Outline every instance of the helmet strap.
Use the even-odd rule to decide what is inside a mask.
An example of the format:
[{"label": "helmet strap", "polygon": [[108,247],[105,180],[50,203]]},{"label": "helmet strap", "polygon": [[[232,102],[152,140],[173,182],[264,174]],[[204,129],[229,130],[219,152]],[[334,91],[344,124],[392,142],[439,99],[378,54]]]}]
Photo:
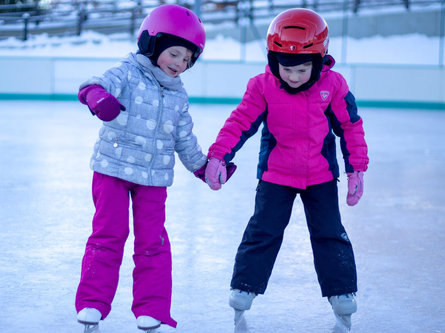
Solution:
[{"label": "helmet strap", "polygon": [[[192,43],[179,37],[172,35],[159,33],[155,36],[150,36],[147,30],[142,32],[140,37],[138,41],[138,48],[140,53],[148,57],[151,61],[154,66],[157,66],[157,60],[161,52],[169,46],[168,42],[169,38],[174,38],[174,42],[171,42],[171,46],[177,45],[185,47],[192,51],[192,55],[191,60],[187,68],[191,68],[199,56],[202,51]],[[161,42],[163,44],[161,47]]]},{"label": "helmet strap", "polygon": [[151,37],[146,29],[145,31],[143,31],[138,41],[138,46],[140,53],[147,56],[151,56],[153,54],[156,40],[156,37],[152,36]]}]

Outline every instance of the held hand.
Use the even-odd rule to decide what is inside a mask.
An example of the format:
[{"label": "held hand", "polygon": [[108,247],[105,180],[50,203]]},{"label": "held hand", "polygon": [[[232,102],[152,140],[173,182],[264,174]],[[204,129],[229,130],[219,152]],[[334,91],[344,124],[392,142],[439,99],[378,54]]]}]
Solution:
[{"label": "held hand", "polygon": [[205,177],[205,172],[207,165],[207,161],[202,167],[192,173],[196,176],[194,177],[196,177],[200,179],[204,182],[206,182]]},{"label": "held hand", "polygon": [[230,162],[230,163],[226,165],[227,173],[227,180],[225,181],[228,181],[234,173],[236,171],[237,167],[233,162]]},{"label": "held hand", "polygon": [[205,180],[206,182],[212,190],[219,190],[224,183],[232,176],[235,171],[237,167],[234,163],[229,163],[227,166],[224,161],[211,157],[207,163],[205,171]]},{"label": "held hand", "polygon": [[92,85],[84,88],[79,91],[78,97],[81,103],[88,105],[91,112],[96,115],[100,119],[104,121],[110,121],[116,118],[119,114],[122,109],[122,111],[127,110],[114,96],[107,92],[104,88],[99,85]]},{"label": "held hand", "polygon": [[354,173],[348,173],[348,190],[347,197],[346,201],[349,206],[353,206],[357,204],[363,193],[364,187],[363,174],[365,174],[361,171],[354,171]]}]

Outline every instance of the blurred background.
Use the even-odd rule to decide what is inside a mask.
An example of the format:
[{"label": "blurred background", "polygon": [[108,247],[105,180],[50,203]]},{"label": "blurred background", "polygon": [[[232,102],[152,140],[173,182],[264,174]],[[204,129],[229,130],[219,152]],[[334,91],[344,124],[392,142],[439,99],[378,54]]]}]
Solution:
[{"label": "blurred background", "polygon": [[[250,31],[242,35],[244,41],[264,38],[267,25],[273,17],[282,11],[294,7],[310,8],[325,16],[329,23],[331,36],[350,36],[358,38],[380,35],[385,36],[397,34],[419,33],[429,36],[444,36],[443,23],[445,9],[443,0],[296,0],[200,0],[192,1],[116,0],[0,0],[1,37],[15,36],[26,40],[30,34],[48,33],[50,35],[80,35],[84,31],[92,30],[108,34],[117,32],[128,31],[130,35],[134,35],[142,19],[156,6],[167,3],[175,3],[191,9],[202,18],[205,23],[214,25],[225,34],[237,35],[235,31],[227,28],[227,23],[232,23],[242,31],[241,27],[251,27]],[[209,33],[210,38],[215,34]]]},{"label": "blurred background", "polygon": [[[216,136],[217,132],[241,98],[249,78],[264,71],[266,29],[275,15],[291,6],[315,9],[326,19],[330,30],[329,52],[336,60],[335,70],[343,74],[356,98],[369,146],[370,167],[365,176],[365,193],[357,207],[346,207],[346,178],[342,169],[339,189],[342,217],[354,246],[359,276],[358,311],[353,317],[354,333],[445,333],[445,264],[445,179],[443,172],[445,145],[441,144],[445,114],[445,60],[444,52],[445,0],[362,0],[347,1],[339,0],[229,0],[165,1],[53,0],[0,0],[0,205],[0,332],[5,333],[29,332],[72,333],[84,331],[76,321],[74,301],[85,243],[91,231],[92,205],[89,160],[101,124],[77,99],[78,86],[93,75],[99,75],[135,49],[138,27],[151,10],[162,3],[178,3],[191,9],[203,18],[207,34],[205,50],[195,66],[181,75],[190,98],[190,112],[195,123],[194,130],[205,153]],[[258,299],[247,316],[247,324],[239,329],[233,327],[233,312],[227,304],[229,284],[236,250],[253,208],[259,140],[257,133],[236,156],[237,172],[221,191],[211,191],[177,162],[175,169],[175,184],[168,192],[167,225],[172,243],[174,283],[173,316],[179,323],[177,331],[163,326],[158,333],[268,333],[272,332],[339,333],[328,302],[320,297],[302,204],[296,199],[291,221],[266,294]],[[120,283],[110,316],[101,324],[101,333],[137,332],[131,309],[132,234],[126,245]]]},{"label": "blurred background", "polygon": [[[136,42],[139,25],[152,9],[161,4],[174,3],[190,8],[202,18],[207,32],[206,48],[197,65],[182,76],[193,102],[234,103],[239,101],[250,77],[263,71],[266,63],[266,36],[268,25],[277,14],[292,7],[305,7],[319,12],[328,22],[330,34],[329,52],[337,61],[336,69],[346,77],[361,106],[445,109],[445,0],[188,0],[184,1],[128,0],[0,0],[0,71],[4,74],[0,82],[0,99],[74,99],[79,84],[92,74],[99,74],[128,53],[136,50]],[[31,71],[36,73],[35,80],[27,74]]]},{"label": "blurred background", "polygon": [[[265,38],[268,25],[273,17],[282,11],[294,7],[310,8],[322,14],[328,22],[331,37],[354,38],[364,38],[376,36],[387,37],[397,35],[417,34],[437,38],[438,45],[437,64],[443,67],[445,6],[445,0],[272,0],[182,0],[176,1],[152,0],[0,0],[0,38],[15,37],[22,40],[28,40],[30,36],[44,33],[50,36],[78,36],[87,31],[93,31],[109,35],[116,33],[128,32],[129,36],[135,38],[139,25],[145,16],[156,6],[167,3],[174,3],[190,8],[203,19],[206,26],[209,40],[220,34],[238,39],[242,43]],[[342,61],[347,60],[347,54],[342,54]]]}]

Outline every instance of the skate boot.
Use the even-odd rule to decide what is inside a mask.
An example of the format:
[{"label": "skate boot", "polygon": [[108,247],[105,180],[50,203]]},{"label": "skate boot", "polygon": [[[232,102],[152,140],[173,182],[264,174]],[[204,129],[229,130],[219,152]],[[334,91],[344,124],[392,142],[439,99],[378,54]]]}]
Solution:
[{"label": "skate boot", "polygon": [[99,322],[102,316],[100,312],[96,309],[92,308],[83,308],[77,315],[77,321],[85,326],[84,333],[90,333],[96,331],[97,331]]},{"label": "skate boot", "polygon": [[343,325],[347,330],[351,330],[351,315],[357,311],[357,306],[354,293],[345,294],[336,296],[332,296],[328,298],[338,323]]},{"label": "skate boot", "polygon": [[161,323],[161,321],[149,316],[139,316],[137,319],[137,327],[147,333],[152,332],[156,329],[160,327]]},{"label": "skate boot", "polygon": [[235,311],[235,316],[234,320],[236,326],[241,319],[244,312],[245,311],[250,309],[254,298],[258,295],[252,292],[248,292],[237,289],[232,289],[229,300],[229,304]]}]

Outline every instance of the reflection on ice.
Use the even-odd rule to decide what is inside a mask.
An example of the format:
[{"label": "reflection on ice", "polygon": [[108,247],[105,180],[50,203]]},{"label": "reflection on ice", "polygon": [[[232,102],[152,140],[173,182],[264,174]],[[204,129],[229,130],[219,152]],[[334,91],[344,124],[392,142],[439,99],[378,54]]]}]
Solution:
[{"label": "reflection on ice", "polygon": [[[2,116],[0,124],[0,150],[2,154],[0,180],[0,308],[0,326],[3,333],[30,332],[81,332],[82,328],[75,320],[74,297],[80,273],[80,264],[86,240],[91,230],[92,205],[89,160],[100,123],[78,102],[60,102],[0,101]],[[440,332],[445,326],[445,291],[442,280],[445,275],[445,179],[443,173],[445,158],[445,146],[439,143],[443,135],[445,112],[368,109],[361,109],[370,152],[370,169],[365,175],[365,194],[356,207],[347,207],[344,201],[346,186],[344,174],[339,185],[342,216],[355,250],[359,277],[358,312],[352,316],[353,333]],[[259,296],[238,327],[233,326],[233,310],[228,306],[229,286],[235,253],[245,226],[253,210],[259,137],[254,136],[235,159],[238,169],[232,179],[218,192],[211,191],[177,162],[175,185],[168,190],[167,209],[167,227],[172,243],[174,284],[172,314],[179,324],[177,330],[161,326],[158,333],[295,332],[338,332],[329,303],[321,297],[312,262],[312,255],[302,207],[298,199],[266,294]],[[138,332],[131,310],[132,236],[127,243],[119,286],[110,316],[100,324],[103,333]],[[205,152],[233,106],[192,105],[191,112],[195,122],[195,132]]]}]

